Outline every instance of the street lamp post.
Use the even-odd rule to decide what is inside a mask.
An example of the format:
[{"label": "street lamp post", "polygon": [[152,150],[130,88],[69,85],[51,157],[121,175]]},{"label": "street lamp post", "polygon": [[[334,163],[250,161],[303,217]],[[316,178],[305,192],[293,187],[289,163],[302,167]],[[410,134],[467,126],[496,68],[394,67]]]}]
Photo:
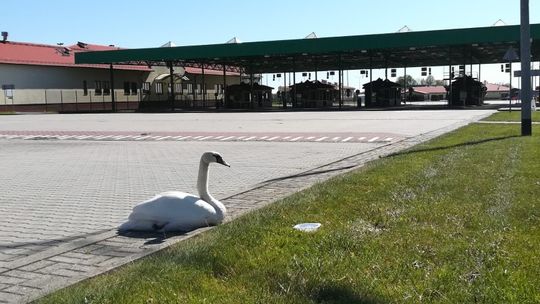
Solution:
[{"label": "street lamp post", "polygon": [[530,48],[531,44],[530,39],[529,5],[529,0],[520,0],[521,14],[520,36],[521,56],[521,85],[522,83],[521,92],[521,98],[522,102],[521,113],[521,136],[528,136],[532,135],[531,108],[531,82],[530,59],[531,61]]}]

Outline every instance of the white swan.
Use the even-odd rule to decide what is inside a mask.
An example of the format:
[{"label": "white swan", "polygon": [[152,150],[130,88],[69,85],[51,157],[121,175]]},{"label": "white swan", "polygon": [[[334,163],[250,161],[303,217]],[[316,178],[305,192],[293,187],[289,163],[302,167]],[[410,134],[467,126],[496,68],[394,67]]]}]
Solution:
[{"label": "white swan", "polygon": [[224,205],[209,194],[208,189],[208,178],[209,164],[215,162],[230,167],[228,163],[224,161],[221,155],[216,152],[205,152],[202,156],[200,161],[197,186],[200,197],[195,196],[187,193],[175,191],[165,192],[157,195],[153,198],[140,203],[134,207],[132,212],[129,216],[128,221],[119,227],[119,231],[157,231],[161,232],[176,231],[189,231],[197,228],[220,224],[223,220],[226,213],[226,209]]}]

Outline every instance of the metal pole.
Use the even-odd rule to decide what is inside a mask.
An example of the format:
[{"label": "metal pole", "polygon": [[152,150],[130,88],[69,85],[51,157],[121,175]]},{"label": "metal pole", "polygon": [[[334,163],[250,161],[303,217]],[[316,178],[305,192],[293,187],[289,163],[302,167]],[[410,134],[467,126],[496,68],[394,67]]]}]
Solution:
[{"label": "metal pole", "polygon": [[171,104],[171,111],[174,111],[175,109],[175,101],[174,82],[174,76],[173,65],[172,61],[170,61],[167,63],[169,67],[170,81],[171,90],[170,91],[170,96],[169,96]]},{"label": "metal pole", "polygon": [[406,84],[407,74],[407,68],[405,65],[404,70],[404,81],[403,90],[404,94],[403,92],[404,101],[406,102],[408,100],[406,100],[408,95],[407,94],[408,92]]},{"label": "metal pole", "polygon": [[[293,85],[292,83],[293,89],[293,108],[296,108],[297,106],[297,102],[296,98],[297,98],[296,77],[296,71],[293,71]],[[295,70],[295,67],[292,68]]]},{"label": "metal pole", "polygon": [[202,82],[201,87],[203,98],[203,107],[206,107],[206,88],[205,77],[205,73],[204,64],[201,65],[202,75]]},{"label": "metal pole", "polygon": [[510,66],[509,87],[509,112],[513,111],[512,110],[512,90],[511,92],[512,88],[512,62],[510,62]]},{"label": "metal pole", "polygon": [[[223,82],[222,95],[223,107],[225,104],[225,91],[227,83],[226,76],[226,66],[224,63],[223,68]],[[217,103],[216,106],[217,108]]]},{"label": "metal pole", "polygon": [[114,79],[113,66],[114,65],[110,64],[110,74],[111,92],[111,98],[112,112],[116,112],[116,103],[114,91]]},{"label": "metal pole", "polygon": [[522,104],[521,111],[521,132],[522,136],[528,136],[532,135],[531,110],[531,89],[530,52],[530,48],[531,44],[530,39],[529,5],[529,0],[520,0],[521,14],[521,22],[520,29],[521,37],[520,41],[521,61],[521,68],[522,72],[521,79],[521,100]]},{"label": "metal pole", "polygon": [[288,73],[284,72],[283,74],[284,78],[284,81],[282,95],[283,108],[286,109],[287,107],[286,92],[287,88],[286,75]]},{"label": "metal pole", "polygon": [[250,71],[250,106],[253,110],[254,106],[255,99],[254,96],[254,76],[252,71]]}]

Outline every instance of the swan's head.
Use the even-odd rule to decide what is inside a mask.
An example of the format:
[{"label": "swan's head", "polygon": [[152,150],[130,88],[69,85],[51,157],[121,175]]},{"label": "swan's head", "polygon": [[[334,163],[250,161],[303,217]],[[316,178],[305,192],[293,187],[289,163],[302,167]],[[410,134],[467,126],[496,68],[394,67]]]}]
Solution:
[{"label": "swan's head", "polygon": [[224,165],[225,166],[230,167],[230,166],[223,158],[218,152],[205,152],[202,156],[202,160],[206,162],[207,163],[211,163],[213,162]]}]

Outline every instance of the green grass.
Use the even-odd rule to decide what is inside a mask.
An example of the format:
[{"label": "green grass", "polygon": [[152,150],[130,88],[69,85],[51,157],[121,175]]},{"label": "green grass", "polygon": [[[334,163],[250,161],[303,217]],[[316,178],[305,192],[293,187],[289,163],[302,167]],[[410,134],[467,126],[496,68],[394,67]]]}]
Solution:
[{"label": "green grass", "polygon": [[[539,127],[534,126],[533,137],[519,137],[518,126],[474,124],[403,153],[370,163],[362,169],[315,186],[277,203],[158,253],[109,273],[57,292],[43,299],[39,303],[391,303],[397,302],[414,303],[540,303],[540,194]],[[294,231],[291,226],[301,222],[322,222],[322,228],[313,234]]]},{"label": "green grass", "polygon": [[[520,111],[516,111],[508,112],[510,111],[505,111],[503,112],[498,112],[484,119],[484,120],[489,121],[521,121],[521,113]],[[537,112],[532,112],[532,121],[539,122],[540,122],[540,111],[535,111]]]}]

